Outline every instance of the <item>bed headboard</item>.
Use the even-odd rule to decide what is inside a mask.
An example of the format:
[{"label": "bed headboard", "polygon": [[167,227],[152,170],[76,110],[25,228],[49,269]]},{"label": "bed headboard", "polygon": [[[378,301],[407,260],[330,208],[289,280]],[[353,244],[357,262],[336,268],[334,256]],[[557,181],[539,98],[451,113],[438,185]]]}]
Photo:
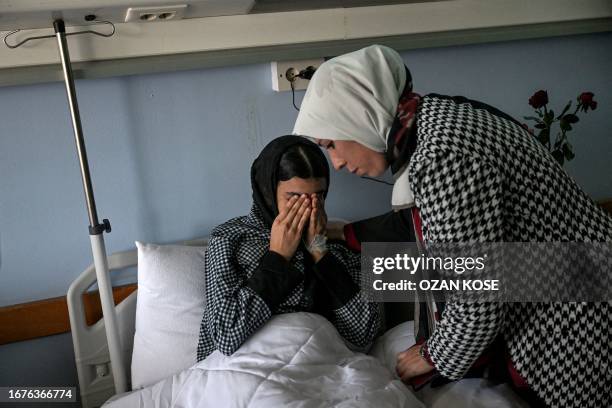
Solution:
[{"label": "bed headboard", "polygon": [[[115,393],[112,371],[110,365],[110,360],[103,318],[91,326],[87,325],[82,295],[96,282],[96,273],[93,263],[81,273],[70,285],[67,295],[67,300],[81,399],[83,408],[99,407]],[[130,370],[135,328],[135,321],[137,290],[115,306],[119,335],[124,355],[126,377],[129,383],[131,376]],[[137,266],[137,249],[115,253],[108,256],[109,272]],[[206,246],[208,241],[205,237],[176,243],[180,245],[199,246]]]}]

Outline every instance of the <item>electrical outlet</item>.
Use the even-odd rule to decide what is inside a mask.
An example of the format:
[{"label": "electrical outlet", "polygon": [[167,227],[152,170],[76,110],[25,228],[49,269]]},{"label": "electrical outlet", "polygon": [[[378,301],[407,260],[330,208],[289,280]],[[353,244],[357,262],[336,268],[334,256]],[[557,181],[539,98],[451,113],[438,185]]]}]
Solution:
[{"label": "electrical outlet", "polygon": [[279,92],[291,90],[291,80],[293,80],[295,90],[304,90],[307,88],[309,81],[301,78],[294,78],[298,73],[310,66],[317,68],[324,62],[323,58],[319,59],[294,61],[271,62],[272,80],[272,86],[275,91]]},{"label": "electrical outlet", "polygon": [[157,6],[151,7],[132,7],[128,8],[125,18],[125,22],[157,22],[182,19],[184,17],[187,7],[184,3],[180,5]]}]

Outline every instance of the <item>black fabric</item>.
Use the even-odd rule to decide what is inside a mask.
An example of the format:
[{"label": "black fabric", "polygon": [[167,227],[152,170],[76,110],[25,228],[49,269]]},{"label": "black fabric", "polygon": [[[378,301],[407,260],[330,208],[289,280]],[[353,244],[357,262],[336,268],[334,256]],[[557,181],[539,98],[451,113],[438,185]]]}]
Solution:
[{"label": "black fabric", "polygon": [[[269,228],[278,214],[276,195],[277,186],[279,181],[278,172],[279,164],[283,154],[290,148],[296,145],[303,145],[311,148],[315,147],[314,151],[321,155],[324,161],[326,161],[324,154],[316,144],[305,138],[300,136],[286,135],[275,139],[267,145],[264,148],[254,162],[251,168],[251,181],[253,193],[253,199],[261,211],[265,223]],[[327,182],[327,188],[329,188],[329,170],[327,167],[327,173],[325,177]]]},{"label": "black fabric", "polygon": [[411,209],[404,209],[399,211],[392,211],[382,215],[355,222],[351,224],[356,237],[359,242],[416,242],[415,230],[412,219]]},{"label": "black fabric", "polygon": [[277,310],[278,305],[282,303],[298,284],[303,281],[304,291],[304,296],[313,298],[312,310],[304,310],[318,313],[327,317],[329,311],[341,308],[359,292],[359,287],[347,271],[345,265],[328,252],[318,263],[314,264],[311,257],[307,254],[303,254],[304,264],[304,273],[300,272],[279,254],[273,251],[268,251],[262,258],[259,266],[247,282],[247,286],[254,290],[264,301],[272,311]]},{"label": "black fabric", "polygon": [[348,273],[345,266],[335,258],[332,254],[328,252],[315,265],[315,273],[317,277],[327,290],[329,294],[329,310],[336,310],[340,308],[350,301],[359,291],[359,287]]},{"label": "black fabric", "polygon": [[254,290],[264,301],[273,312],[277,307],[303,279],[303,274],[297,270],[283,257],[279,254],[273,251],[268,251],[262,258],[258,268],[253,274],[247,282],[247,286]]}]

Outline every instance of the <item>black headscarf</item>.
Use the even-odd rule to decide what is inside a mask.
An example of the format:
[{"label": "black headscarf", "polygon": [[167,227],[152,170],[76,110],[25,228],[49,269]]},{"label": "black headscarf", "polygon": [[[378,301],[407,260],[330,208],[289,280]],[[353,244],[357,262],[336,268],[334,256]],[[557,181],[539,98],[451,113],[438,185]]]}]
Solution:
[{"label": "black headscarf", "polygon": [[[266,225],[271,228],[272,224],[278,213],[276,197],[276,192],[279,179],[279,164],[284,153],[290,148],[296,145],[302,145],[317,152],[321,157],[323,162],[327,163],[325,156],[319,147],[314,143],[304,137],[291,135],[286,135],[275,139],[266,145],[254,162],[251,168],[251,182],[252,186],[254,203],[258,206],[262,213]],[[329,188],[329,167],[325,166],[326,172],[325,177],[327,184],[327,188]]]}]

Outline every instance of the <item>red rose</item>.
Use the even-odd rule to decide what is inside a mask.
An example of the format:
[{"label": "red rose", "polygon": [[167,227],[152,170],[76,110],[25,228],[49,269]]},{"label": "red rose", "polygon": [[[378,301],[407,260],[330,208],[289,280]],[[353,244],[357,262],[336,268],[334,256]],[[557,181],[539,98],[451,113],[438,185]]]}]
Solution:
[{"label": "red rose", "polygon": [[579,97],[579,99],[580,103],[586,105],[590,105],[593,100],[594,94],[591,92],[583,92]]},{"label": "red rose", "polygon": [[591,110],[595,110],[597,107],[597,102],[593,100],[594,94],[591,92],[583,92],[578,98],[580,106],[580,109],[585,112],[590,108]]},{"label": "red rose", "polygon": [[538,90],[529,100],[529,104],[536,109],[538,109],[544,106],[548,103],[548,96],[546,91],[544,90]]}]

